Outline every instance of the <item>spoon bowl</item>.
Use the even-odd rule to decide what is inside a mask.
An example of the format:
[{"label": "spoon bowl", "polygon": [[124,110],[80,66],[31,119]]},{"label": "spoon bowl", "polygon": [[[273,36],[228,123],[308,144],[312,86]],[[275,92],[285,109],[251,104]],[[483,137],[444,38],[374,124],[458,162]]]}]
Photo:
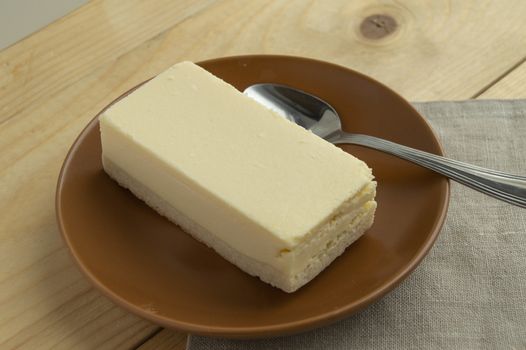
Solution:
[{"label": "spoon bowl", "polygon": [[302,91],[278,84],[256,84],[245,89],[244,93],[261,104],[277,113],[286,119],[295,123],[323,138],[328,140],[338,135],[342,129],[341,121],[337,113],[333,107],[324,101],[315,96]]}]

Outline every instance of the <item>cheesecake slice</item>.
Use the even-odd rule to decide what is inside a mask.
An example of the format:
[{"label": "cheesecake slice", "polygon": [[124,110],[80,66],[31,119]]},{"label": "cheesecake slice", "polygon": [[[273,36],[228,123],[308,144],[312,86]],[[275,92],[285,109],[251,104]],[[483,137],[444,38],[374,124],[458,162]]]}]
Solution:
[{"label": "cheesecake slice", "polygon": [[231,86],[193,63],[183,62],[173,66],[117,102],[102,113],[100,120],[103,165],[106,172],[122,186],[128,189],[147,204],[244,271],[287,292],[293,292],[314,278],[372,225],[376,207],[375,196],[376,185],[371,170],[364,162],[260,105]]}]

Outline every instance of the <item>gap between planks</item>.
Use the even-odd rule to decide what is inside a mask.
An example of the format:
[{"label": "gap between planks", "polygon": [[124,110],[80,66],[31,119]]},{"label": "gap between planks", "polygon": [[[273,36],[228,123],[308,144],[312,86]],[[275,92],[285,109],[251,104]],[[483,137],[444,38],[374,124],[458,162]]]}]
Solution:
[{"label": "gap between planks", "polygon": [[136,350],[138,349],[149,341],[156,336],[162,331],[165,329],[162,327],[160,327],[158,328],[148,335],[146,336],[133,347],[134,350]]},{"label": "gap between planks", "polygon": [[476,99],[501,81],[505,78],[524,63],[526,62],[526,56],[525,56],[496,78],[472,96],[471,99]]}]

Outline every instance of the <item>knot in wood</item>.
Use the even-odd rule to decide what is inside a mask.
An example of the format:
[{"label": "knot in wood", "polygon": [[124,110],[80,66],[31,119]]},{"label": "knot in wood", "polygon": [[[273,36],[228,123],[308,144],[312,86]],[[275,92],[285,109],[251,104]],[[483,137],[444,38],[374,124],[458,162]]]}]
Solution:
[{"label": "knot in wood", "polygon": [[377,14],[375,15],[371,15],[364,19],[360,26],[360,30],[363,36],[368,39],[377,40],[385,37],[389,35],[395,31],[398,25],[396,21],[393,17],[386,15],[381,15]]}]

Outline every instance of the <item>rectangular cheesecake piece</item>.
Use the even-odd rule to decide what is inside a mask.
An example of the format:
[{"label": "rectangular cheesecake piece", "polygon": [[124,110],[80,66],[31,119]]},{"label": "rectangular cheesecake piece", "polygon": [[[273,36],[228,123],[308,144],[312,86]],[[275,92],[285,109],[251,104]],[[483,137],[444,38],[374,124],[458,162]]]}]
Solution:
[{"label": "rectangular cheesecake piece", "polygon": [[193,63],[183,62],[173,66],[109,107],[100,117],[103,165],[106,172],[121,185],[127,188],[150,206],[244,271],[287,292],[293,292],[314,278],[372,225],[376,206],[375,198],[376,186],[371,170],[364,162],[260,105],[231,86]]}]

